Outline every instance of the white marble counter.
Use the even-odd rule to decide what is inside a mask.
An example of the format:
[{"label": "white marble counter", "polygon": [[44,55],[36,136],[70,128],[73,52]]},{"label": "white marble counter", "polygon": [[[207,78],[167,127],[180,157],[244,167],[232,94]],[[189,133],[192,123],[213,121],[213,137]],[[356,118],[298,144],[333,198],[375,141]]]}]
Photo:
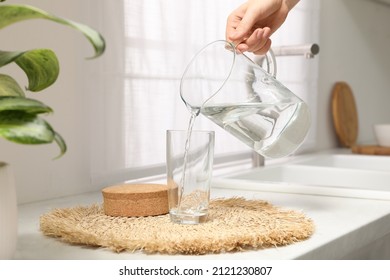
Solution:
[{"label": "white marble counter", "polygon": [[39,216],[55,208],[70,207],[102,202],[102,197],[100,192],[86,194],[23,205],[19,209],[19,237],[15,259],[132,259],[145,260],[162,259],[166,260],[175,259],[197,259],[202,260],[209,259],[216,260],[227,259],[231,260],[260,259],[276,260],[289,259],[325,259],[360,258],[367,259],[390,258],[390,211],[390,201],[335,197],[264,192],[213,188],[211,193],[213,197],[223,197],[240,196],[265,200],[275,205],[291,209],[301,210],[315,222],[316,230],[312,237],[305,241],[299,242],[289,246],[252,251],[213,255],[191,256],[178,255],[172,256],[155,254],[147,255],[140,252],[130,253],[126,252],[115,253],[106,249],[70,245],[53,238],[45,237],[39,230]]}]

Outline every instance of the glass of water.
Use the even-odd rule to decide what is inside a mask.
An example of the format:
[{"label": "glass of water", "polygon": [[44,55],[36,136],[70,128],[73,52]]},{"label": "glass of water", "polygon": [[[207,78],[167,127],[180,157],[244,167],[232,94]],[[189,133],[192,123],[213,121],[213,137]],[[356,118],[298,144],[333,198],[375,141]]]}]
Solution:
[{"label": "glass of water", "polygon": [[210,187],[212,175],[214,150],[214,131],[182,130],[167,130],[167,148],[166,152],[167,168],[168,200],[170,217],[172,222],[183,224],[199,224],[207,221],[208,208],[210,197]]}]

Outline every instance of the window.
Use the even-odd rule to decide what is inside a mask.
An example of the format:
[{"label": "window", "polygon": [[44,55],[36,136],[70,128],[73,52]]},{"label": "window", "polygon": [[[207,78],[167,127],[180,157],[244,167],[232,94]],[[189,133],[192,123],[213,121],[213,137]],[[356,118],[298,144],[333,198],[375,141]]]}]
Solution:
[{"label": "window", "polygon": [[[191,115],[179,97],[179,87],[181,75],[192,56],[204,45],[217,39],[224,39],[226,19],[229,13],[244,1],[234,0],[185,0],[124,0],[120,1],[99,1],[97,6],[93,0],[89,4],[91,9],[98,9],[100,15],[98,25],[107,40],[107,51],[103,59],[99,59],[88,72],[93,76],[96,83],[86,90],[94,93],[90,103],[91,151],[91,170],[94,184],[110,183],[164,171],[165,155],[165,134],[167,129],[186,129]],[[276,59],[278,64],[278,79],[308,103],[315,118],[317,86],[317,59],[308,60],[303,57],[281,57]],[[288,45],[312,43],[318,39],[318,19],[319,0],[302,0],[289,15],[286,23],[273,35],[273,45]],[[250,157],[251,151],[243,144],[205,118],[198,117],[194,128],[216,130],[215,157]],[[310,147],[310,143],[315,141],[313,129],[302,149]]]}]

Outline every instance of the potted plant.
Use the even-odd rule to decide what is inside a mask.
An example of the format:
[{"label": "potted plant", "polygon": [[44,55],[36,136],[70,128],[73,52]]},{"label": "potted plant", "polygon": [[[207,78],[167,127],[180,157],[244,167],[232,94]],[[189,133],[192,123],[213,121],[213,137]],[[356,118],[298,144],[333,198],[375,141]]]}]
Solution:
[{"label": "potted plant", "polygon": [[[3,50],[0,46],[0,68],[13,62],[23,70],[28,79],[28,84],[24,90],[13,77],[0,71],[0,136],[7,140],[21,144],[41,144],[56,143],[61,151],[57,157],[62,156],[66,151],[66,143],[59,133],[44,119],[41,115],[54,112],[51,108],[39,100],[27,97],[25,90],[32,93],[42,91],[55,83],[59,74],[59,62],[55,52],[49,49],[37,49],[17,51],[11,50]],[[44,19],[68,26],[82,33],[93,46],[95,53],[92,58],[102,55],[105,49],[105,41],[99,32],[86,25],[49,14],[45,11],[28,5],[12,5],[0,3],[0,29],[21,21],[33,19]],[[12,257],[16,242],[16,199],[12,173],[10,176],[10,167],[0,159],[0,259]]]}]

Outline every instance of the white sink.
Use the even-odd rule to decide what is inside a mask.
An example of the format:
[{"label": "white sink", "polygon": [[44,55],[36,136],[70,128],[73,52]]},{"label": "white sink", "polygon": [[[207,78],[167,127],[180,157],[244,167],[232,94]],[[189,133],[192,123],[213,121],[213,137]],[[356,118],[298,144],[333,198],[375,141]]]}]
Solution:
[{"label": "white sink", "polygon": [[213,187],[219,187],[274,192],[308,194],[360,198],[390,200],[390,157],[384,156],[371,156],[335,154],[318,154],[320,155],[302,156],[286,164],[262,167],[252,169],[246,172],[215,178],[213,180]]},{"label": "white sink", "polygon": [[390,156],[377,156],[365,155],[343,154],[322,154],[324,155],[310,156],[304,157],[300,159],[296,160],[296,164],[302,165],[317,166],[331,167],[338,168],[343,168],[356,169],[386,171],[390,172]]}]

